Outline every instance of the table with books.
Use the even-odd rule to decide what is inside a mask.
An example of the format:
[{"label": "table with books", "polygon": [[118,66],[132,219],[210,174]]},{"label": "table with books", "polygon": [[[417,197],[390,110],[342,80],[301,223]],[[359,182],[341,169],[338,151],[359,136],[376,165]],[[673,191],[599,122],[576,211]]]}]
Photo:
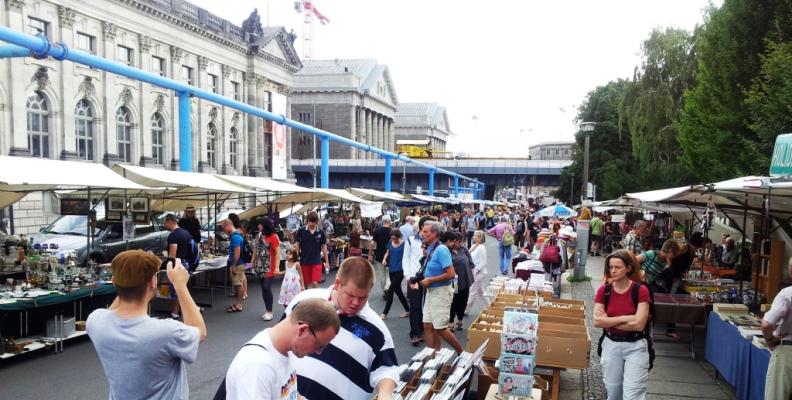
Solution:
[{"label": "table with books", "polygon": [[705,357],[725,380],[735,387],[738,399],[755,399],[764,397],[765,378],[770,357],[769,351],[761,338],[761,319],[749,314],[747,307],[740,304],[723,304],[715,303],[708,318]]},{"label": "table with books", "polygon": [[[478,379],[479,400],[484,400],[487,395],[486,387],[493,383],[498,385],[497,396],[518,396],[528,398],[534,394],[532,388],[548,393],[550,399],[558,399],[560,388],[560,371],[566,369],[583,369],[589,367],[590,338],[585,322],[585,304],[581,301],[544,298],[538,289],[545,287],[537,282],[523,282],[522,288],[517,280],[508,280],[498,277],[491,281],[488,292],[496,291],[499,285],[502,291],[493,295],[491,305],[482,311],[468,329],[467,351],[480,347],[484,343],[488,343],[482,354],[482,358],[489,363]],[[519,286],[515,292],[514,285]]]}]

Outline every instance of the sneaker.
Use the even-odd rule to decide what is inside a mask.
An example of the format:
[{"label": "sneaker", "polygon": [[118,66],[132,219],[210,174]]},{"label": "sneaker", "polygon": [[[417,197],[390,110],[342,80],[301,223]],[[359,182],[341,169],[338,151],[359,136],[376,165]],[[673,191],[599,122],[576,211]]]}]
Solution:
[{"label": "sneaker", "polygon": [[273,314],[268,312],[261,316],[261,318],[265,321],[271,321],[273,318]]}]

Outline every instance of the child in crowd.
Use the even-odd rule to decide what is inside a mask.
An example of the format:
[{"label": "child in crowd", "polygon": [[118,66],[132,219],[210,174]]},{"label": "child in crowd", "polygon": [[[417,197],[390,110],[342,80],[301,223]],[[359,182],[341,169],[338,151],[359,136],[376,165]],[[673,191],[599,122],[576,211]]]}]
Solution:
[{"label": "child in crowd", "polygon": [[302,291],[305,290],[305,286],[299,262],[299,255],[294,247],[289,247],[286,251],[285,273],[278,273],[284,275],[279,296],[278,303],[286,307],[291,301],[295,297]]}]

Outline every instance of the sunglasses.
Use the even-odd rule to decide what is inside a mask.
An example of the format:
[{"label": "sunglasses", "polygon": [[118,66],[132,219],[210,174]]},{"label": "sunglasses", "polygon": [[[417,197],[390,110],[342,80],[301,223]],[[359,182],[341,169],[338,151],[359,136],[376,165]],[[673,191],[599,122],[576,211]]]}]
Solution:
[{"label": "sunglasses", "polygon": [[[317,342],[319,342],[318,335],[317,337],[316,333],[310,324],[305,323],[308,328],[311,334],[312,335],[313,335]],[[315,352],[321,352],[330,344],[328,343],[322,345],[315,350]],[[304,323],[305,322],[298,322],[300,323]]]}]

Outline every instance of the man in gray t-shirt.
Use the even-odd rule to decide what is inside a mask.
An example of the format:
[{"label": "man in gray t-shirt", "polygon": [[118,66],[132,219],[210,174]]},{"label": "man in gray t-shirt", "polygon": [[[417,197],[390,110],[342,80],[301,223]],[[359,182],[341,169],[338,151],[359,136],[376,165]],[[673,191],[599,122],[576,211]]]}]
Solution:
[{"label": "man in gray t-shirt", "polygon": [[91,313],[87,320],[87,333],[93,343],[104,369],[109,385],[109,399],[187,399],[189,394],[185,364],[196,361],[199,342],[206,338],[206,330],[202,316],[186,288],[188,273],[177,259],[167,264],[167,275],[177,293],[184,321],[151,319],[147,314],[147,304],[154,297],[157,285],[156,274],[160,267],[160,260],[152,254],[137,250],[120,253],[112,262],[113,281],[119,295],[109,309],[98,309]]}]

